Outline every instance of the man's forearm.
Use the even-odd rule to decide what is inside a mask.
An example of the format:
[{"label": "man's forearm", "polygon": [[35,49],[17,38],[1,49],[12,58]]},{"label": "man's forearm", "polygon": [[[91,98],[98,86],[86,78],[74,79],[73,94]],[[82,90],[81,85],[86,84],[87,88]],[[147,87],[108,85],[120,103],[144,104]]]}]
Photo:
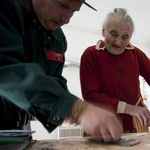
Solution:
[{"label": "man's forearm", "polygon": [[74,104],[71,109],[67,116],[67,120],[68,119],[75,123],[80,123],[80,119],[86,109],[89,105],[87,102],[83,101],[80,99],[78,99]]}]

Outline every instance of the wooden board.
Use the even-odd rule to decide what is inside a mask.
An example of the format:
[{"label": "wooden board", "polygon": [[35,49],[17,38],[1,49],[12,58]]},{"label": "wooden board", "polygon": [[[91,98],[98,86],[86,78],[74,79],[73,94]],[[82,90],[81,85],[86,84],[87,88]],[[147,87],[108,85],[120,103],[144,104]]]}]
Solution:
[{"label": "wooden board", "polygon": [[[135,137],[141,140],[142,141],[138,144],[130,147],[125,147],[113,144],[104,143],[100,143],[93,141],[90,140],[86,138],[81,137],[79,138],[70,138],[57,140],[53,140],[39,141],[31,144],[27,149],[28,150],[43,150],[41,149],[50,150],[150,150],[150,134],[146,134],[148,135],[139,136]],[[125,134],[128,135],[134,135],[132,134]],[[135,134],[134,134],[135,136],[137,135]]]},{"label": "wooden board", "polygon": [[134,117],[133,115],[135,124],[137,131],[137,133],[145,132],[149,132],[149,128],[147,127],[150,127],[150,126],[146,127],[142,127],[139,120],[135,115]]}]

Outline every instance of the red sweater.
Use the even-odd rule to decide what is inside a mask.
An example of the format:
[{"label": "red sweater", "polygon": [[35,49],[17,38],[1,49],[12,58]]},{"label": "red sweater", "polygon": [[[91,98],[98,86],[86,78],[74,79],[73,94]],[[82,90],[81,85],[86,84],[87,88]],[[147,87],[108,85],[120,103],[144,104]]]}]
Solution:
[{"label": "red sweater", "polygon": [[[108,104],[114,107],[116,114],[119,101],[123,101],[129,104],[134,105],[136,104],[138,100],[141,95],[140,88],[139,75],[141,75],[147,82],[150,86],[150,60],[141,50],[136,47],[129,45],[127,49],[121,54],[117,56],[111,54],[107,52],[103,40],[95,46],[88,47],[84,52],[81,58],[80,75],[82,94],[85,101],[95,104],[99,103],[100,104]],[[132,130],[133,128],[132,116],[125,114],[119,114],[121,118],[124,125],[124,131],[128,130]],[[140,101],[139,106],[142,106],[142,103]]]}]

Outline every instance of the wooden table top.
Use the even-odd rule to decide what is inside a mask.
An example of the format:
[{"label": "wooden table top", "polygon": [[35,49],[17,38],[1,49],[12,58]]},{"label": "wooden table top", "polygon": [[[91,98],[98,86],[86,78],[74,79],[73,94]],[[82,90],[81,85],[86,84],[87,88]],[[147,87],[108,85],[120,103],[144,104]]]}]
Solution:
[{"label": "wooden table top", "polygon": [[124,136],[131,136],[131,138],[134,134],[134,137],[132,138],[139,139],[140,141],[140,143],[136,145],[130,146],[131,147],[117,145],[112,143],[99,143],[95,141],[91,140],[88,139],[90,138],[85,138],[81,137],[77,138],[70,138],[55,140],[46,140],[38,141],[34,143],[31,143],[27,149],[28,150],[150,150],[150,134],[148,134],[141,136],[137,136],[137,134],[130,133],[132,134],[124,134]]}]

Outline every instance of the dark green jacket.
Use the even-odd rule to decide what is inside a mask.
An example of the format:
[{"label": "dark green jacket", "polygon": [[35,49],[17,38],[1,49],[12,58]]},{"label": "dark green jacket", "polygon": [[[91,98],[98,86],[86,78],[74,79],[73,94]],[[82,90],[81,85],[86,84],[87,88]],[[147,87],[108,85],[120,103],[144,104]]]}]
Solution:
[{"label": "dark green jacket", "polygon": [[78,98],[70,93],[69,92],[66,85],[66,80],[61,76],[65,58],[64,55],[67,46],[66,39],[60,27],[54,31],[49,31],[45,29],[41,26],[32,10],[28,13],[24,13],[22,22],[21,8],[18,0],[0,0],[0,93],[1,97],[0,102],[0,120],[4,122],[0,125],[1,129],[6,128],[13,128],[13,121],[15,125],[15,117],[16,113],[12,104],[13,103],[26,111],[37,118],[44,126],[49,132],[50,132],[59,125],[61,125],[66,117],[69,111],[74,103]]}]

